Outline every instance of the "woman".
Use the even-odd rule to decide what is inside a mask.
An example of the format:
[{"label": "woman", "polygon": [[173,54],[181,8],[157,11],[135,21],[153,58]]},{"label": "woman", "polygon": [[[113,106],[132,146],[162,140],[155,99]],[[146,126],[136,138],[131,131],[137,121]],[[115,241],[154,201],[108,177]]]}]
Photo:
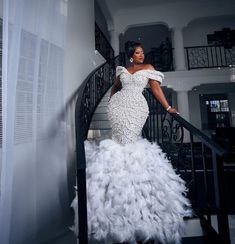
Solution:
[{"label": "woman", "polygon": [[[144,124],[148,116],[149,112],[147,102],[141,93],[147,84],[149,82],[154,95],[163,106],[170,113],[176,113],[177,111],[169,105],[160,86],[161,83],[164,76],[161,72],[155,70],[153,66],[149,64],[143,64],[144,60],[144,52],[140,43],[132,42],[127,42],[125,46],[127,56],[130,58],[131,66],[129,69],[119,66],[117,67],[116,74],[117,77],[111,91],[111,97],[115,94],[114,100],[109,103],[108,109],[108,113],[112,126],[112,138],[118,142],[123,144],[127,143],[134,142],[141,133]],[[116,93],[121,90],[121,92],[116,95]],[[122,83],[120,79],[120,75],[122,79]],[[129,122],[131,117],[131,123]],[[135,127],[138,126],[138,129]]]},{"label": "woman", "polygon": [[[165,243],[180,243],[184,228],[184,217],[190,217],[192,213],[189,201],[185,197],[187,190],[184,182],[175,172],[172,166],[159,146],[155,143],[151,143],[141,137],[141,132],[149,113],[148,106],[142,92],[149,81],[154,95],[170,114],[178,112],[169,105],[161,89],[160,84],[164,76],[161,72],[157,71],[150,64],[144,64],[144,53],[141,43],[127,42],[125,46],[126,52],[132,65],[127,69],[118,65],[116,72],[116,80],[111,91],[111,96],[108,106],[108,114],[112,129],[112,138],[101,141],[99,145],[86,141],[87,177],[88,225],[89,237],[102,243],[126,242],[135,243],[139,241],[155,240]],[[77,204],[75,199],[72,205],[77,215]]]}]

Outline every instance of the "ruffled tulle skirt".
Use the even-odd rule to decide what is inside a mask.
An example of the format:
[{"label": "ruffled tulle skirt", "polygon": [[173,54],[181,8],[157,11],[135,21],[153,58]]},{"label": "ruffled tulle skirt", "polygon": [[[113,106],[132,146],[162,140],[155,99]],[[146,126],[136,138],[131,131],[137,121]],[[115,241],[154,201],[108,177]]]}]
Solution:
[{"label": "ruffled tulle skirt", "polygon": [[[163,243],[180,243],[184,230],[185,225],[183,217],[191,217],[192,212],[189,200],[185,197],[187,190],[185,183],[177,174],[161,149],[156,143],[150,143],[145,139],[141,139],[131,144],[121,145],[110,139],[106,139],[97,144],[94,142],[85,141],[87,165],[87,193],[88,221],[89,239],[104,241],[101,243],[134,242],[138,240],[146,241],[150,239],[157,240]],[[72,203],[75,213],[77,217],[77,196]],[[75,233],[77,229],[77,218],[76,216],[74,229]]]}]

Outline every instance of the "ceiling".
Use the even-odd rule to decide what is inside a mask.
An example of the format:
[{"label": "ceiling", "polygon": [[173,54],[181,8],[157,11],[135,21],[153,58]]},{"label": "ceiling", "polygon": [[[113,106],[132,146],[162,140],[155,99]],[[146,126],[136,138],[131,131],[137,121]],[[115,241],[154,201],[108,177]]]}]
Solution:
[{"label": "ceiling", "polygon": [[[113,17],[124,10],[127,11],[133,9],[133,8],[150,7],[154,5],[156,6],[156,5],[172,3],[188,1],[209,1],[207,0],[95,0],[98,4],[100,7],[104,15],[109,26],[112,26],[113,22]],[[221,0],[213,0],[216,1],[223,1]]]},{"label": "ceiling", "polygon": [[108,12],[109,17],[113,16],[117,14],[123,10],[130,10],[134,8],[147,7],[155,6],[158,5],[174,3],[191,2],[201,3],[210,2],[212,1],[214,5],[215,4],[219,2],[232,2],[235,0],[96,0],[96,1],[100,6],[103,12]]},{"label": "ceiling", "polygon": [[[97,0],[98,4],[104,5],[104,3],[112,16],[125,9],[126,10],[132,9],[135,8],[150,6],[164,4],[182,2],[187,1],[200,1],[198,0]],[[202,1],[206,1],[208,0],[204,0]]]}]

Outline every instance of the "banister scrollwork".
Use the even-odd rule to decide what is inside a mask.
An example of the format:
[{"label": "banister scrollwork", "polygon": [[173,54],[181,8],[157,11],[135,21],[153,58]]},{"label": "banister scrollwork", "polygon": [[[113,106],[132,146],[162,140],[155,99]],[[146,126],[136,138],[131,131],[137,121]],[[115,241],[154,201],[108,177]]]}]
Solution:
[{"label": "banister scrollwork", "polygon": [[[187,159],[187,155],[191,152],[188,151],[190,150],[189,145],[183,143],[184,137],[184,131],[183,127],[175,118],[175,117],[170,115],[154,97],[150,89],[146,88],[144,92],[145,97],[148,102],[150,112],[149,117],[143,129],[143,136],[147,138],[148,140],[157,142],[162,148],[166,152],[167,156],[171,161],[174,167],[178,170],[186,170],[191,168],[190,164],[190,160]],[[168,101],[172,101],[171,94],[167,94]]]}]

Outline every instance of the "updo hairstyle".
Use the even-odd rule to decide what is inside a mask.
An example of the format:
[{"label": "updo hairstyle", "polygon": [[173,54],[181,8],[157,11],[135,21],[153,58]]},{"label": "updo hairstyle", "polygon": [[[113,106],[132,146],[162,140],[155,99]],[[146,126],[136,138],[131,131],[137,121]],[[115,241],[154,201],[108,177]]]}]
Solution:
[{"label": "updo hairstyle", "polygon": [[127,41],[125,44],[125,52],[128,58],[131,58],[132,57],[134,53],[136,48],[138,47],[142,47],[143,48],[141,43],[133,41]]}]

